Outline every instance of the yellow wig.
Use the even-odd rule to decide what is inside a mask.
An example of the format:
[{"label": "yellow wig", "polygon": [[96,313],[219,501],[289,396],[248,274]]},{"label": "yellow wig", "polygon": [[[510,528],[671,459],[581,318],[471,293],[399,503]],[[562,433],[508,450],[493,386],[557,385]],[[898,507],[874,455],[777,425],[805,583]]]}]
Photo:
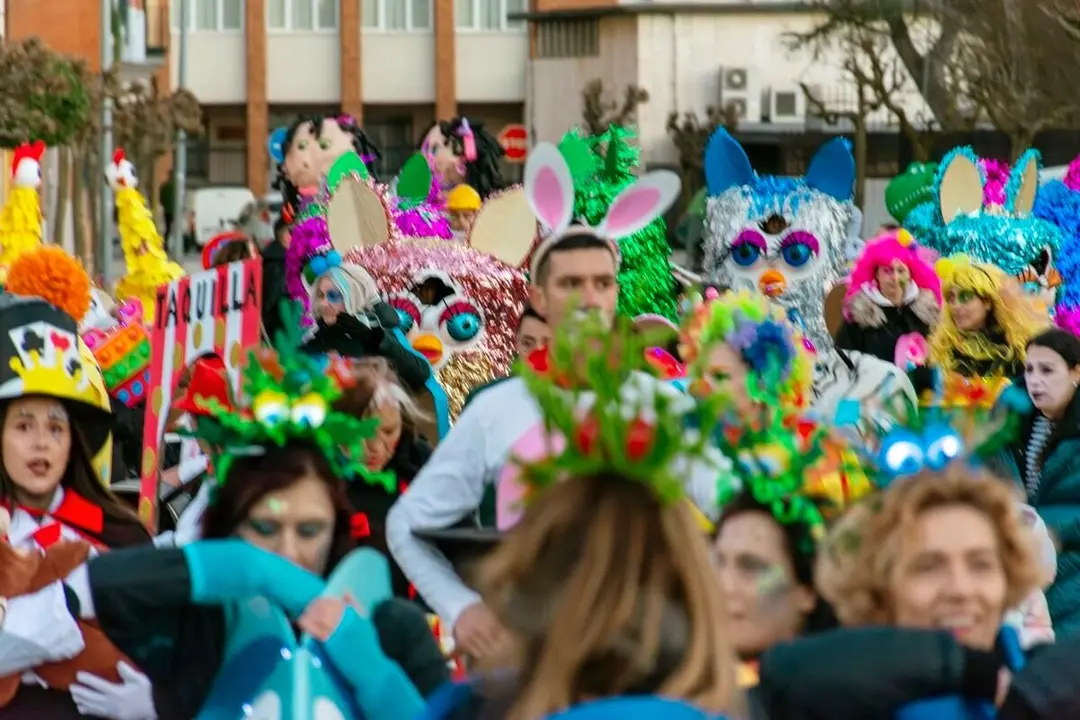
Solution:
[{"label": "yellow wig", "polygon": [[991,304],[987,325],[996,325],[1004,335],[1004,343],[993,343],[984,332],[963,332],[954,324],[948,304],[930,338],[930,364],[941,369],[946,374],[956,371],[956,358],[958,354],[980,361],[988,361],[1003,369],[1023,361],[1027,343],[1033,335],[1050,324],[1049,318],[1038,310],[1011,278],[994,265],[975,263],[966,255],[955,255],[938,261],[935,268],[942,282],[943,296],[947,297],[954,291],[970,291]]}]

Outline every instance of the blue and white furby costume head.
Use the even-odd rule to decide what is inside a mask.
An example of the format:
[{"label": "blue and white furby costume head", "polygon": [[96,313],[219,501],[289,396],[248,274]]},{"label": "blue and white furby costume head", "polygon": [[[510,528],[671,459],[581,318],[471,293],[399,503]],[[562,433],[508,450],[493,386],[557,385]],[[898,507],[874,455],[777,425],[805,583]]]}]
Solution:
[{"label": "blue and white furby costume head", "polygon": [[1061,180],[1055,180],[1041,184],[1033,211],[1034,216],[1056,226],[1062,234],[1060,251],[1056,257],[1056,265],[1063,284],[1058,293],[1055,321],[1061,327],[1080,336],[1080,155],[1069,166],[1068,174]]},{"label": "blue and white furby costume head", "polygon": [[1039,190],[1039,153],[1033,149],[1023,153],[1013,166],[1003,190],[1003,203],[987,201],[984,192],[987,177],[978,157],[970,147],[960,147],[948,153],[938,167],[928,201],[914,208],[905,218],[904,225],[921,244],[945,256],[964,254],[978,261],[996,265],[1009,275],[1019,276],[1046,256],[1057,259],[1061,243],[1061,233],[1055,225],[1037,217],[1032,213]]},{"label": "blue and white furby costume head", "polygon": [[812,158],[805,177],[759,176],[751,166],[743,147],[724,129],[719,129],[711,138],[705,151],[704,164],[708,194],[704,267],[710,280],[729,289],[760,291],[785,308],[819,351],[833,346],[824,318],[825,291],[844,273],[847,264],[846,247],[854,229],[855,207],[853,201],[855,165],[848,141],[838,138],[825,143]]}]

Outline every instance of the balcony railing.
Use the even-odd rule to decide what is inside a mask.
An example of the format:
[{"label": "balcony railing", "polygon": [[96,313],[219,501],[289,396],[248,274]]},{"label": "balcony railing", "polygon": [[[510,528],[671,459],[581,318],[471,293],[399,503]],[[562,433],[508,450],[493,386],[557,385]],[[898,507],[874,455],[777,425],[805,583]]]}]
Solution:
[{"label": "balcony railing", "polygon": [[131,64],[159,64],[164,60],[170,34],[168,5],[155,0],[114,0],[114,41],[119,61]]}]

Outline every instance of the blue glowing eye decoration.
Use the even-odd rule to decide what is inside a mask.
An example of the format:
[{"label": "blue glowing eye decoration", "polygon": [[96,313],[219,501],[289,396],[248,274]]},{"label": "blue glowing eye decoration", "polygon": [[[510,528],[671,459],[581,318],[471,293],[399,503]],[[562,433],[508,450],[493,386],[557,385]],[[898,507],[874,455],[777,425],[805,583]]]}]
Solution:
[{"label": "blue glowing eye decoration", "polygon": [[1029,281],[1023,283],[1022,288],[1025,293],[1031,295],[1037,295],[1041,293],[1043,289],[1042,285],[1037,281]]},{"label": "blue glowing eye decoration", "polygon": [[748,267],[754,264],[759,258],[761,254],[761,250],[757,247],[749,243],[741,243],[731,248],[731,258],[736,264],[744,267]]},{"label": "blue glowing eye decoration", "polygon": [[925,465],[936,470],[944,468],[948,463],[962,455],[964,450],[964,444],[960,436],[952,429],[946,426],[931,426],[924,430],[925,454]]},{"label": "blue glowing eye decoration", "polygon": [[879,467],[890,475],[896,477],[916,474],[924,466],[925,454],[921,438],[914,433],[906,430],[898,430],[889,434],[882,443],[879,453]]},{"label": "blue glowing eye decoration", "polygon": [[786,263],[792,267],[798,268],[806,264],[813,256],[813,251],[808,245],[801,243],[786,244],[782,249],[782,255]]}]

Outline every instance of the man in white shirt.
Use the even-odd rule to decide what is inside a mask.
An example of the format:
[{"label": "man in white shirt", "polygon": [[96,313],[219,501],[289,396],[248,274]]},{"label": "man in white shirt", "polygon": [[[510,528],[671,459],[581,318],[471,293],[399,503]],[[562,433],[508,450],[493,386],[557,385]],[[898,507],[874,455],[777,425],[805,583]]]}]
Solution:
[{"label": "man in white shirt", "polygon": [[[478,593],[466,586],[441,552],[413,535],[415,531],[450,527],[476,512],[488,485],[504,486],[511,471],[510,457],[524,457],[523,443],[543,429],[540,413],[521,378],[511,378],[481,391],[462,413],[452,430],[439,444],[431,458],[391,510],[387,519],[387,539],[392,555],[423,598],[452,630],[456,647],[479,661],[499,654],[504,637],[503,630]],[[566,318],[580,311],[598,312],[610,321],[614,318],[618,292],[617,279],[618,257],[615,245],[582,229],[547,241],[538,248],[533,259],[530,292],[532,307],[547,320],[553,336]],[[701,506],[715,501],[709,495],[715,485],[715,474],[687,473],[697,476],[687,494]],[[500,500],[500,530],[508,526],[504,503]]]}]

